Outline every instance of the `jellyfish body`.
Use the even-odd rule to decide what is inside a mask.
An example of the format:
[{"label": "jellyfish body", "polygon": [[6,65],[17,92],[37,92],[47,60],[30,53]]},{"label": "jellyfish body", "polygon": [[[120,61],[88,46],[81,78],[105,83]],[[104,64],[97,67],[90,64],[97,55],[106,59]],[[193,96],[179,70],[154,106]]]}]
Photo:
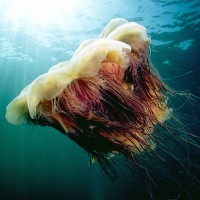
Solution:
[{"label": "jellyfish body", "polygon": [[21,92],[21,94],[8,105],[6,118],[12,123],[17,124],[29,123],[52,126],[66,134],[72,134],[81,131],[84,135],[89,129],[88,138],[91,134],[100,136],[114,145],[112,151],[119,151],[119,147],[126,148],[133,152],[138,149],[151,148],[155,145],[148,142],[148,135],[152,133],[154,127],[157,123],[161,123],[169,117],[169,110],[165,99],[164,86],[157,76],[152,74],[147,55],[150,41],[145,28],[138,24],[133,22],[129,23],[122,19],[115,19],[108,24],[100,36],[105,38],[87,41],[81,44],[70,61],[59,64],[55,66],[47,73],[40,76]]},{"label": "jellyfish body", "polygon": [[6,119],[13,124],[34,124],[44,126],[50,126],[58,130],[73,140],[83,148],[93,157],[99,162],[105,173],[109,174],[106,167],[110,167],[109,160],[111,154],[122,154],[130,160],[135,161],[135,157],[142,152],[154,151],[156,147],[157,143],[153,136],[159,126],[167,129],[164,122],[170,118],[172,114],[172,110],[168,105],[167,101],[170,90],[161,80],[159,76],[150,63],[148,53],[151,40],[148,36],[145,27],[133,22],[130,23],[123,19],[113,19],[105,28],[100,35],[98,39],[84,41],[77,50],[69,61],[64,62],[52,67],[47,73],[40,76],[36,79],[19,94],[7,107]]}]

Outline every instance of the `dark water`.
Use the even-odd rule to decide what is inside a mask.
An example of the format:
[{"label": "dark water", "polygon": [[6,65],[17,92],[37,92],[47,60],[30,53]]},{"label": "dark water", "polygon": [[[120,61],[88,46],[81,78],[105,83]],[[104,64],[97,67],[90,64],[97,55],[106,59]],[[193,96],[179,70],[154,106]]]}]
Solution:
[{"label": "dark water", "polygon": [[[76,199],[97,200],[128,199],[150,199],[143,187],[126,172],[115,183],[111,183],[108,179],[89,167],[89,159],[86,153],[70,140],[52,128],[45,127],[15,126],[6,122],[5,117],[6,105],[27,85],[40,74],[45,73],[53,64],[69,59],[82,40],[90,38],[96,38],[100,32],[109,20],[116,17],[123,17],[130,21],[135,21],[146,27],[152,39],[151,56],[153,63],[157,68],[163,78],[171,86],[177,90],[187,90],[200,97],[200,74],[199,70],[200,62],[200,0],[180,0],[172,1],[156,0],[94,1],[90,0],[82,1],[56,1],[52,3],[45,1],[34,1],[35,3],[14,0],[6,1],[0,0],[0,107],[0,199]],[[191,104],[183,108],[187,115],[191,115],[198,120],[200,108]],[[199,132],[197,127],[190,131],[198,136]],[[200,194],[196,193],[193,198],[200,199]],[[177,197],[172,195],[171,199]]]}]

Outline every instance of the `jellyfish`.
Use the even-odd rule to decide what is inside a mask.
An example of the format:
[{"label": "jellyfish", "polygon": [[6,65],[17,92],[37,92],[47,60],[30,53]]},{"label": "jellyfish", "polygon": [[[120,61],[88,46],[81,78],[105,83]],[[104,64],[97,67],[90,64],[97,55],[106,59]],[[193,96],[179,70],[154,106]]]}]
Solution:
[{"label": "jellyfish", "polygon": [[135,165],[141,170],[147,173],[146,167],[148,162],[150,169],[152,164],[150,164],[152,155],[165,163],[164,159],[161,155],[157,153],[156,149],[161,149],[179,163],[181,159],[174,153],[165,146],[165,138],[171,137],[185,140],[185,138],[177,134],[166,122],[174,119],[173,110],[168,103],[170,95],[175,92],[164,83],[160,77],[157,71],[152,65],[149,58],[149,51],[151,40],[145,27],[135,22],[129,22],[124,19],[118,18],[110,21],[105,27],[97,39],[93,39],[85,40],[78,48],[73,55],[70,60],[58,64],[49,69],[47,73],[43,74],[37,78],[31,83],[7,106],[6,119],[11,123],[17,125],[25,124],[45,126],[51,126],[70,138],[88,152],[92,163],[95,162],[99,163],[104,173],[112,178],[116,176],[116,172],[113,167],[112,160],[118,157],[122,156]]}]

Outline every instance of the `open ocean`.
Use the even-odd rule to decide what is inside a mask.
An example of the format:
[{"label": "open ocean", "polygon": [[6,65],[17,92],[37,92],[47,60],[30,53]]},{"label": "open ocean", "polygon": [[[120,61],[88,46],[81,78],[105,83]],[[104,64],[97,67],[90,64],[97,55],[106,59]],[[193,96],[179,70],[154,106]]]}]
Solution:
[{"label": "open ocean", "polygon": [[[114,183],[102,174],[99,168],[90,168],[88,154],[76,144],[65,136],[54,129],[49,127],[31,126],[16,126],[9,123],[5,120],[6,107],[11,100],[19,94],[22,89],[43,73],[47,72],[50,67],[58,63],[69,59],[82,41],[86,39],[96,38],[108,22],[113,18],[121,17],[130,21],[134,21],[146,27],[152,40],[151,49],[151,60],[165,82],[177,91],[189,91],[193,94],[200,97],[200,0],[122,0],[103,0],[99,1],[85,0],[62,0],[46,1],[0,0],[0,200],[7,200],[97,200],[148,200],[150,197],[142,184],[137,184],[141,182],[123,169],[122,175]],[[192,103],[187,101],[181,110],[186,118],[192,116],[198,124],[200,119],[200,100]],[[200,128],[191,126],[190,133],[200,137]],[[178,193],[169,199],[188,199]],[[192,199],[200,199],[200,194],[195,189]],[[173,103],[176,108],[183,106],[177,101]],[[194,159],[200,160],[199,154],[194,152]],[[200,180],[200,171],[195,172],[196,178]],[[193,151],[200,151],[197,147]],[[166,188],[173,187],[166,184]]]}]

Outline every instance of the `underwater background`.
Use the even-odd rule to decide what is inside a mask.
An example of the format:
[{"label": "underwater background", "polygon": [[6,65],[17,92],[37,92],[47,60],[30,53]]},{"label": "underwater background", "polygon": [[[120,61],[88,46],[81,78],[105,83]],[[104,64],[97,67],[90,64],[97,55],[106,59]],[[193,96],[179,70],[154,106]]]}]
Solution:
[{"label": "underwater background", "polygon": [[[50,67],[58,63],[69,59],[82,41],[86,39],[97,38],[104,27],[112,18],[120,17],[125,18],[129,21],[134,21],[146,27],[152,40],[151,51],[151,61],[158,70],[163,80],[176,90],[181,91],[189,91],[196,96],[200,96],[200,18],[200,0],[176,0],[172,1],[158,0],[104,0],[100,1],[84,0],[64,0],[46,1],[0,0],[0,199],[81,199],[85,200],[140,199],[150,199],[142,185],[127,172],[125,168],[119,170],[124,172],[114,184],[106,177],[102,175],[100,169],[90,168],[88,154],[72,141],[52,128],[35,126],[15,126],[7,122],[5,118],[6,106],[26,86],[41,74],[47,72]],[[200,114],[200,109],[197,102],[196,105],[189,104],[182,109],[188,116],[192,116],[198,121]],[[198,127],[190,131],[196,135],[200,135]],[[200,199],[200,194],[195,194],[196,199]]]}]

